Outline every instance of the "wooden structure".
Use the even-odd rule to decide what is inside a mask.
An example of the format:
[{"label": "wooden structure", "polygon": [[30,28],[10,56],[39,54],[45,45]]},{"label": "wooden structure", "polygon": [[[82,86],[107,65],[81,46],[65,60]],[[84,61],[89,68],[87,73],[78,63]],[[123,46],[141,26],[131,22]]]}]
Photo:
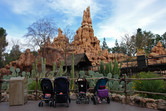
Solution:
[{"label": "wooden structure", "polygon": [[12,105],[22,105],[27,102],[27,93],[28,95],[27,90],[27,83],[28,83],[26,79],[23,77],[12,77],[11,79],[10,77],[9,90],[9,103],[10,107]]},{"label": "wooden structure", "polygon": [[[80,70],[86,70],[84,71],[89,70],[90,65],[91,67],[92,65],[85,53],[81,53],[83,54],[78,54],[74,55],[74,65],[75,71]],[[71,70],[72,60],[72,55],[68,57],[66,61],[66,64],[64,66],[64,70],[67,65],[68,72],[69,71]]]},{"label": "wooden structure", "polygon": [[[152,59],[157,59],[157,60],[161,58],[166,57],[166,55],[164,55],[160,56],[151,58],[147,58],[144,56],[137,56],[137,59],[136,60],[128,61],[123,61],[123,63],[127,63],[127,66],[128,67],[122,67],[121,70],[121,74],[126,74],[130,76],[130,74],[133,75],[131,74],[141,72],[143,71],[147,72],[148,71],[153,71],[151,72],[156,71],[166,71],[166,63],[159,63],[159,64],[157,63],[153,64],[149,64],[149,61]],[[136,62],[136,64],[137,65],[133,66],[128,65],[129,62],[134,62],[132,63]]]}]

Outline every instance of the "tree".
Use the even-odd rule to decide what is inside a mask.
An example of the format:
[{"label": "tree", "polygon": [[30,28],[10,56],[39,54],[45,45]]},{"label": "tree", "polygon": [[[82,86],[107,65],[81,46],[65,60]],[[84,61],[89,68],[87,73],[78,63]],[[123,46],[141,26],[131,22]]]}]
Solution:
[{"label": "tree", "polygon": [[106,39],[104,37],[102,45],[102,50],[108,49],[107,50],[109,49],[107,43],[106,44]]},{"label": "tree", "polygon": [[9,62],[14,61],[18,59],[19,59],[20,55],[21,55],[20,46],[18,45],[13,45],[12,49],[9,54],[7,52],[5,55],[5,65],[11,63]]},{"label": "tree", "polygon": [[29,41],[30,44],[28,44],[34,47],[35,50],[36,48],[36,47],[44,50],[42,50],[42,54],[43,58],[45,54],[45,50],[46,40],[47,42],[48,38],[52,38],[55,37],[56,31],[57,33],[57,28],[55,23],[53,19],[47,18],[42,18],[44,19],[40,19],[35,22],[32,24],[27,28],[28,30],[29,31],[25,34],[25,38],[26,37],[30,38]]},{"label": "tree", "polygon": [[142,29],[138,28],[137,31],[136,35],[134,35],[135,37],[135,41],[136,39],[135,44],[137,49],[142,49],[144,45],[144,39],[142,31]]},{"label": "tree", "polygon": [[151,51],[154,45],[154,34],[153,33],[149,31],[150,32],[144,31],[143,30],[144,43],[144,47],[143,47],[146,53],[149,54]]},{"label": "tree", "polygon": [[164,46],[163,44],[164,48],[166,48],[166,32],[162,35],[163,41]]},{"label": "tree", "polygon": [[4,53],[5,49],[8,44],[7,40],[6,42],[6,37],[7,35],[6,30],[1,27],[0,28],[0,68],[4,66]]}]

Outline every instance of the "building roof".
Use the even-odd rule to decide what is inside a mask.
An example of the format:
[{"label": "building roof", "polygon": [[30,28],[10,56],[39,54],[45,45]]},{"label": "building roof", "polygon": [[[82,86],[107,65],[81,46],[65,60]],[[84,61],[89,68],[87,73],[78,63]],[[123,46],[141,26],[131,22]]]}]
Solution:
[{"label": "building roof", "polygon": [[[74,66],[78,65],[80,62],[84,62],[90,66],[92,66],[92,65],[85,53],[81,53],[83,54],[75,54],[74,57]],[[67,57],[66,61],[66,65],[64,66],[71,66],[72,64],[72,55],[68,57]]]}]

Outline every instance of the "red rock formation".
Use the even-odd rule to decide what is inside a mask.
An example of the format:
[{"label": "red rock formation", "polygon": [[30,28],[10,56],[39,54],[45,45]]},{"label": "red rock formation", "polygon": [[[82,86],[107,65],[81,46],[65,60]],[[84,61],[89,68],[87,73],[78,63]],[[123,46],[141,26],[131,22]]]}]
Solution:
[{"label": "red rock formation", "polygon": [[155,64],[166,63],[166,57],[159,58],[155,58],[155,57],[159,56],[164,55],[166,54],[166,52],[163,47],[161,43],[162,42],[158,42],[156,46],[153,48],[152,49],[151,53],[149,55],[150,58],[154,58],[155,59],[149,59],[149,64]]},{"label": "red rock formation", "polygon": [[19,58],[18,60],[10,62],[9,64],[5,66],[5,68],[0,69],[0,73],[3,75],[8,75],[10,72],[10,67],[12,67],[12,66],[16,68],[20,68],[20,70],[29,71],[32,69],[32,64],[33,64],[35,60],[35,56],[30,52],[30,49],[28,49],[24,52],[26,53],[22,53]]}]

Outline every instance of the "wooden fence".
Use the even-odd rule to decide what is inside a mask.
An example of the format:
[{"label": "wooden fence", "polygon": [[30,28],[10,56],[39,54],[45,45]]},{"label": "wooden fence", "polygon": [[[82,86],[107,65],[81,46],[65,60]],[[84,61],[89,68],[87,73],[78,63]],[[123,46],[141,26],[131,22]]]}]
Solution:
[{"label": "wooden fence", "polygon": [[[127,83],[131,81],[138,80],[142,81],[143,80],[165,80],[166,82],[166,77],[164,78],[165,77],[161,78],[126,78],[126,75],[123,75],[122,78],[118,79],[113,78],[109,78],[109,80],[123,81],[125,82],[124,91],[118,91],[110,90],[110,92],[115,93],[124,93],[125,95],[125,100],[127,104],[127,96],[131,94],[132,93],[138,93],[151,94],[162,95],[166,96],[166,91],[165,93],[155,92],[139,91],[133,91],[127,90]],[[41,92],[38,88],[38,83],[39,79],[37,78],[29,78],[36,81],[36,85],[35,90],[28,90],[28,92],[35,92],[35,98],[37,101],[38,93],[42,93]],[[3,82],[9,82],[9,80],[7,80],[1,79],[1,76],[0,78],[0,101],[1,103],[2,94],[1,96],[2,92],[2,91],[1,87]],[[98,78],[87,78],[87,80],[96,79],[100,79]],[[72,79],[76,80],[78,78],[69,78],[69,80],[74,80]],[[75,90],[70,90],[73,91]]]}]

